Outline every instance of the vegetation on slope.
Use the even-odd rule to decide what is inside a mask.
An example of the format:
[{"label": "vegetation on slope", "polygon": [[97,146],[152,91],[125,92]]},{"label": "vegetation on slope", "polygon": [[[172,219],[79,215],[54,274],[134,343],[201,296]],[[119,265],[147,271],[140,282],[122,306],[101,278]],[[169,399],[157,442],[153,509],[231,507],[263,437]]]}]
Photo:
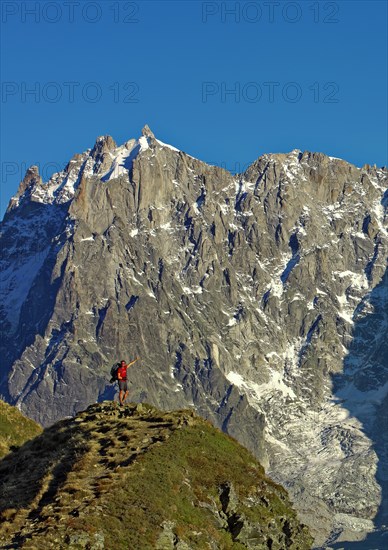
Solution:
[{"label": "vegetation on slope", "polygon": [[13,407],[0,400],[0,458],[7,454],[12,449],[21,445],[30,439],[36,436],[42,432],[42,428],[36,423],[30,419],[22,415],[16,407]]},{"label": "vegetation on slope", "polygon": [[267,478],[262,468],[248,451],[235,441],[189,411],[161,412],[149,406],[131,404],[121,409],[110,401],[91,406],[77,417],[59,422],[0,462],[0,477],[4,483],[0,501],[0,519],[3,523],[0,541],[7,548],[74,548],[132,550],[207,549],[241,549],[245,548],[298,549],[311,548],[312,540],[306,528],[300,524],[284,489]]}]

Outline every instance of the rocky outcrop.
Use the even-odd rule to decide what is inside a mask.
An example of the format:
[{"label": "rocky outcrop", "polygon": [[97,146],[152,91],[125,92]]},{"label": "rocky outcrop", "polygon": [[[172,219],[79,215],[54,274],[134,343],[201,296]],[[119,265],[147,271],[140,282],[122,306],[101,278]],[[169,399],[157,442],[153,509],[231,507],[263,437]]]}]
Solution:
[{"label": "rocky outcrop", "polygon": [[[160,141],[145,127],[142,137],[118,147],[110,137],[99,138],[94,148],[73,159],[64,171],[18,198],[18,206],[8,212],[2,225],[4,281],[2,318],[4,322],[2,395],[44,425],[82,409],[90,402],[113,397],[116,389],[108,383],[110,366],[120,358],[142,357],[130,372],[130,398],[138,402],[146,400],[162,408],[191,407],[252,450],[278,481],[286,484],[306,522],[314,526],[317,541],[323,542],[330,532],[346,539],[364,537],[385,498],[382,463],[386,464],[386,445],[379,434],[377,413],[387,395],[386,376],[388,368],[384,340],[388,309],[378,305],[387,292],[387,170],[368,166],[361,168],[323,154],[297,151],[262,156],[237,177],[218,167],[210,166]],[[17,254],[17,246],[23,246],[23,255]]]}]

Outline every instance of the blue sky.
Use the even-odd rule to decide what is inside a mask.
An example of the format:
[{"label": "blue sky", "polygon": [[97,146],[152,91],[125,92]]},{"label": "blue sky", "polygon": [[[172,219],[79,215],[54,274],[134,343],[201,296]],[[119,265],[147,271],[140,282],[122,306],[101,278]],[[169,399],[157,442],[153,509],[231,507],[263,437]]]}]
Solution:
[{"label": "blue sky", "polygon": [[205,161],[221,165],[232,171],[240,171],[265,152],[286,152],[295,148],[321,152],[345,159],[359,166],[367,163],[387,166],[387,2],[383,1],[247,1],[231,2],[75,1],[3,1],[1,5],[1,111],[1,216],[29,165],[39,164],[45,180],[55,171],[63,167],[73,154],[93,146],[97,135],[110,134],[119,144],[138,135],[146,122],[159,138]]}]

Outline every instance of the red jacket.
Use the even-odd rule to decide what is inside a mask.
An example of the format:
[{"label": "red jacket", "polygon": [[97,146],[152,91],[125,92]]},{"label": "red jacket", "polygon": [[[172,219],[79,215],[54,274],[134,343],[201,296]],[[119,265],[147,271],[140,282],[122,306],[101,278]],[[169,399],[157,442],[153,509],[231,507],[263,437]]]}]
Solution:
[{"label": "red jacket", "polygon": [[118,368],[117,375],[118,380],[121,380],[126,381],[127,379],[127,365],[123,366],[121,366]]}]

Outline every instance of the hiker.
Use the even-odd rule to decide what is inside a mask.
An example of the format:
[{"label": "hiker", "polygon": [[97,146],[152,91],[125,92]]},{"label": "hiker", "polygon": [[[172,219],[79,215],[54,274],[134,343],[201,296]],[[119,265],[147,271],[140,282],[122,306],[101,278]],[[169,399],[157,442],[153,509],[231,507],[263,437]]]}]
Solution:
[{"label": "hiker", "polygon": [[117,377],[119,388],[119,401],[121,406],[123,406],[126,399],[128,395],[127,376],[127,369],[135,363],[140,357],[135,357],[137,358],[128,364],[127,365],[123,359],[120,364],[117,370]]}]

